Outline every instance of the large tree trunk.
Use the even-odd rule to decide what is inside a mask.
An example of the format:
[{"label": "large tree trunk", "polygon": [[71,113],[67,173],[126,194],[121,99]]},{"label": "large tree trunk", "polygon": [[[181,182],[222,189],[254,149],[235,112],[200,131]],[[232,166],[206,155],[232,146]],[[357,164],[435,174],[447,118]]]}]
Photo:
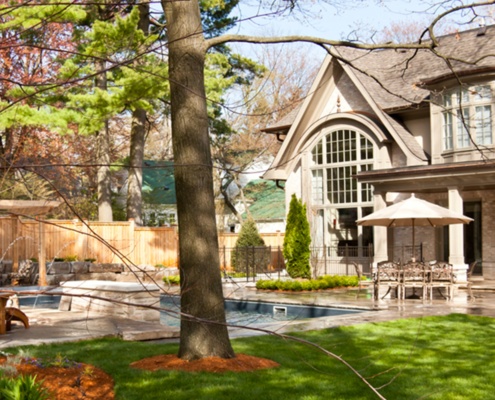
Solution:
[{"label": "large tree trunk", "polygon": [[98,198],[98,220],[102,222],[113,222],[113,216],[111,204],[111,185],[110,162],[110,142],[108,124],[106,121],[105,126],[98,132],[97,143],[97,161],[98,165],[97,174]]},{"label": "large tree trunk", "polygon": [[137,225],[142,225],[142,168],[144,155],[145,135],[146,111],[142,109],[138,109],[132,112],[131,138],[130,147],[130,165],[128,179],[127,208],[127,218],[133,218]]},{"label": "large tree trunk", "polygon": [[[110,136],[108,124],[106,120],[103,127],[97,134],[97,161],[98,165],[97,174],[98,196],[98,220],[104,222],[113,222],[113,216],[111,204],[111,185],[110,162]],[[97,71],[99,72],[96,78],[96,87],[105,91],[107,90],[107,79],[105,65],[105,61],[97,61],[96,64]]]},{"label": "large tree trunk", "polygon": [[[230,343],[225,320],[224,302],[219,264],[218,241],[215,216],[212,161],[210,147],[204,81],[204,63],[206,48],[202,31],[198,1],[171,1],[163,0],[162,4],[166,15],[169,50],[169,72],[171,91],[172,131],[179,226],[180,274],[181,282],[181,324],[179,357],[190,360],[214,356],[231,359],[235,355]],[[210,325],[206,320],[219,323]]]},{"label": "large tree trunk", "polygon": [[[128,180],[127,207],[127,218],[133,218],[137,225],[142,225],[142,169],[144,154],[146,127],[146,119],[147,115],[145,109],[137,109],[133,111],[132,118],[130,150],[130,164]],[[139,4],[140,16],[138,27],[147,35],[149,31],[149,2],[143,4]]]}]

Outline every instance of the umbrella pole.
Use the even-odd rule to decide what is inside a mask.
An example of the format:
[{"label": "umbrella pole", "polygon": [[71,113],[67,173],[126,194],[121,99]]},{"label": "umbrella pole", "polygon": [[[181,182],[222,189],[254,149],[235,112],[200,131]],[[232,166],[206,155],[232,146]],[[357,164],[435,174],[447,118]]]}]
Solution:
[{"label": "umbrella pole", "polygon": [[415,220],[413,217],[412,222],[412,256],[411,258],[414,263],[415,261]]}]

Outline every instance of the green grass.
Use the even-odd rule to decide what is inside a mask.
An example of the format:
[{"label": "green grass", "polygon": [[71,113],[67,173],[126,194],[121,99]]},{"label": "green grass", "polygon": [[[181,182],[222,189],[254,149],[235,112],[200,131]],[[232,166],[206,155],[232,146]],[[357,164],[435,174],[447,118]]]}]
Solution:
[{"label": "green grass", "polygon": [[[177,345],[122,341],[117,339],[108,339],[28,347],[30,355],[46,358],[62,354],[72,360],[93,364],[111,374],[114,379],[117,399],[155,400],[164,399],[196,399],[237,400],[261,398],[265,400],[274,399],[316,400],[321,399],[376,399],[375,395],[345,366],[312,347],[273,336],[233,339],[234,351],[272,359],[281,364],[279,368],[246,373],[190,373],[165,371],[149,372],[131,369],[129,363],[161,353],[177,353]],[[470,400],[494,398],[493,385],[495,378],[495,340],[495,318],[453,314],[445,317],[430,317],[400,320],[383,323],[373,323],[296,334],[301,338],[314,342],[344,358],[376,387],[384,386],[379,392],[387,399]]]}]

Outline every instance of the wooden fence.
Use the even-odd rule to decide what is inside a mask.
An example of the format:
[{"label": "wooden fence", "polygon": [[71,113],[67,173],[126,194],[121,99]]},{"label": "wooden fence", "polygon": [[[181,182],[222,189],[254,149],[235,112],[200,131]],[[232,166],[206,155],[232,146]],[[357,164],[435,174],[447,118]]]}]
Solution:
[{"label": "wooden fence", "polygon": [[[95,259],[100,263],[114,263],[121,262],[121,256],[125,257],[133,263],[138,265],[147,264],[151,265],[162,264],[166,266],[177,266],[178,254],[178,236],[176,227],[136,227],[133,221],[108,223],[89,221],[85,223],[75,220],[48,220],[38,221],[6,217],[0,219],[0,260],[20,260],[34,258],[38,259],[39,253],[40,239],[45,252],[45,258],[48,263],[56,258],[74,257],[78,260]],[[238,235],[229,233],[219,234],[219,247],[224,248],[234,247]],[[267,246],[282,246],[284,234],[276,234],[262,234]]]}]

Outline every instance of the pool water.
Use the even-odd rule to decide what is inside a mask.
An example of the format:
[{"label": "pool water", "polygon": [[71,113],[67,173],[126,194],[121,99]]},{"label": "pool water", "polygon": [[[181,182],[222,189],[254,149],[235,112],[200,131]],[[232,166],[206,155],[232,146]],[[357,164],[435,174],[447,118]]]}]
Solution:
[{"label": "pool water", "polygon": [[[326,317],[347,314],[359,313],[363,310],[345,309],[304,305],[282,304],[258,301],[232,300],[225,300],[226,319],[229,324],[238,325],[247,325],[298,320],[312,318]],[[180,302],[177,296],[162,296],[161,301],[161,307],[170,310],[171,312],[162,311],[160,318],[161,324],[171,326],[180,326],[180,318],[177,313],[180,309],[179,304]]]},{"label": "pool water", "polygon": [[[226,318],[228,323],[234,325],[245,325],[260,324],[333,316],[358,313],[362,312],[362,310],[325,307],[305,305],[284,304],[269,302],[226,299],[225,302]],[[178,296],[161,295],[160,305],[163,309],[160,314],[160,321],[162,325],[173,326],[180,326],[180,317],[178,313],[180,310],[180,300]],[[58,294],[49,295],[43,294],[38,295],[23,295],[19,296],[19,302],[21,307],[30,308],[44,308],[57,309],[62,295]],[[39,288],[22,288],[26,291],[32,291],[39,290]],[[57,289],[52,291],[57,294]]]},{"label": "pool water", "polygon": [[23,294],[18,296],[19,304],[21,308],[41,308],[58,309],[61,297],[61,292],[60,288],[56,287],[25,286],[13,286],[9,287],[3,287],[3,289],[11,290],[15,292],[36,292],[41,291],[50,292],[54,294]]}]

